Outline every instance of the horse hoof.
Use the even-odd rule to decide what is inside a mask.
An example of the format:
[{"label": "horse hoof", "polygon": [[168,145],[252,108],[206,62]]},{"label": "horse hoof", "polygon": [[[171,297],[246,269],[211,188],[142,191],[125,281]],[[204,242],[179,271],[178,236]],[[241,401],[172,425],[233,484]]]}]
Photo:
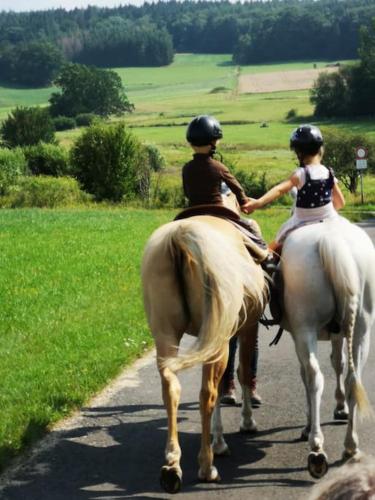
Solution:
[{"label": "horse hoof", "polygon": [[240,427],[240,433],[245,434],[256,434],[258,431],[257,425],[254,419],[251,419],[250,423],[246,424],[242,423]]},{"label": "horse hoof", "polygon": [[351,451],[345,450],[342,455],[342,459],[344,463],[345,462],[349,464],[359,462],[363,456],[363,453],[358,450],[354,451]]},{"label": "horse hoof", "polygon": [[347,421],[349,417],[349,412],[344,409],[335,409],[334,412],[334,419],[336,420]]},{"label": "horse hoof", "polygon": [[205,472],[201,469],[199,469],[198,476],[199,480],[207,482],[217,482],[221,480],[221,479],[215,466],[210,466],[207,472]]},{"label": "horse hoof", "polygon": [[326,474],[328,470],[328,466],[327,457],[325,453],[321,452],[310,452],[308,459],[308,470],[312,477],[319,479]]},{"label": "horse hoof", "polygon": [[221,444],[213,444],[212,448],[215,456],[230,456],[231,453],[229,448],[227,444],[225,442]]},{"label": "horse hoof", "polygon": [[160,479],[160,485],[167,493],[174,494],[179,492],[181,488],[182,482],[182,473],[173,468],[167,466],[163,466],[161,470]]}]

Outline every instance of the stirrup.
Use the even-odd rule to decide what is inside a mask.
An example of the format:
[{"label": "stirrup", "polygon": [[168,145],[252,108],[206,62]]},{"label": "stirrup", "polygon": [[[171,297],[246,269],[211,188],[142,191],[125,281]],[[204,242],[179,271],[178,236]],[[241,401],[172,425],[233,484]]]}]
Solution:
[{"label": "stirrup", "polygon": [[280,323],[281,322],[273,318],[268,318],[264,315],[259,319],[259,323],[260,323],[268,329],[269,326],[279,325]]}]

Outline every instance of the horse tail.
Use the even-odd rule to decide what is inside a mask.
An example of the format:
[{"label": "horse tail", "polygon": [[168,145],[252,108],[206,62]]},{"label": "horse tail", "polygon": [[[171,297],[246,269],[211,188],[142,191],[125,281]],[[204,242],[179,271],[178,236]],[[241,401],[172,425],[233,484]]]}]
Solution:
[{"label": "horse tail", "polygon": [[361,382],[354,364],[353,351],[353,340],[355,323],[359,306],[360,288],[360,283],[358,271],[355,261],[348,245],[338,232],[334,234],[326,232],[322,236],[319,247],[320,256],[323,267],[334,290],[335,299],[341,314],[341,327],[345,336],[347,341],[348,359],[348,373],[347,382],[348,398],[353,397],[357,404],[359,412],[365,416],[369,416],[372,412],[370,403],[365,389]]},{"label": "horse tail", "polygon": [[220,358],[224,346],[239,328],[240,316],[245,321],[247,312],[257,314],[256,320],[263,310],[264,298],[264,282],[254,275],[254,264],[248,256],[237,251],[237,247],[230,244],[230,238],[202,223],[195,221],[181,221],[169,234],[169,248],[174,260],[176,272],[180,277],[180,286],[192,323],[198,317],[198,332],[191,332],[197,335],[196,342],[188,351],[163,360],[163,365],[174,371],[190,367],[198,363],[215,362]]}]

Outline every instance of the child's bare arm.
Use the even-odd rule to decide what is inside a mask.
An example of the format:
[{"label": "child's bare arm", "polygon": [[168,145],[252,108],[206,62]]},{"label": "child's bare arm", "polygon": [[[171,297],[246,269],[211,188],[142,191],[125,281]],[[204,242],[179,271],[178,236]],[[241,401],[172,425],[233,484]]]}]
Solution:
[{"label": "child's bare arm", "polygon": [[344,207],[345,205],[345,199],[343,194],[340,188],[336,182],[333,187],[332,194],[332,199],[334,207],[337,211]]},{"label": "child's bare arm", "polygon": [[246,204],[246,208],[247,214],[270,203],[278,198],[283,194],[287,193],[293,186],[297,186],[299,181],[298,177],[294,173],[290,178],[278,184],[272,188],[266,193],[258,199],[252,199]]}]

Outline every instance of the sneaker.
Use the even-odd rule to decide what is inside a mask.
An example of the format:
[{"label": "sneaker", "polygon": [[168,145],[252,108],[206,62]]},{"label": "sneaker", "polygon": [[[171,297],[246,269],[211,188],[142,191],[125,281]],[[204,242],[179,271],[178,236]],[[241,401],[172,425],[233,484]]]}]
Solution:
[{"label": "sneaker", "polygon": [[227,384],[223,383],[223,391],[221,396],[220,401],[222,404],[235,405],[236,403],[236,395],[234,382],[235,381],[231,380]]},{"label": "sneaker", "polygon": [[255,407],[259,407],[262,403],[262,399],[258,393],[257,393],[256,389],[252,389],[250,392],[250,397],[251,405]]}]

